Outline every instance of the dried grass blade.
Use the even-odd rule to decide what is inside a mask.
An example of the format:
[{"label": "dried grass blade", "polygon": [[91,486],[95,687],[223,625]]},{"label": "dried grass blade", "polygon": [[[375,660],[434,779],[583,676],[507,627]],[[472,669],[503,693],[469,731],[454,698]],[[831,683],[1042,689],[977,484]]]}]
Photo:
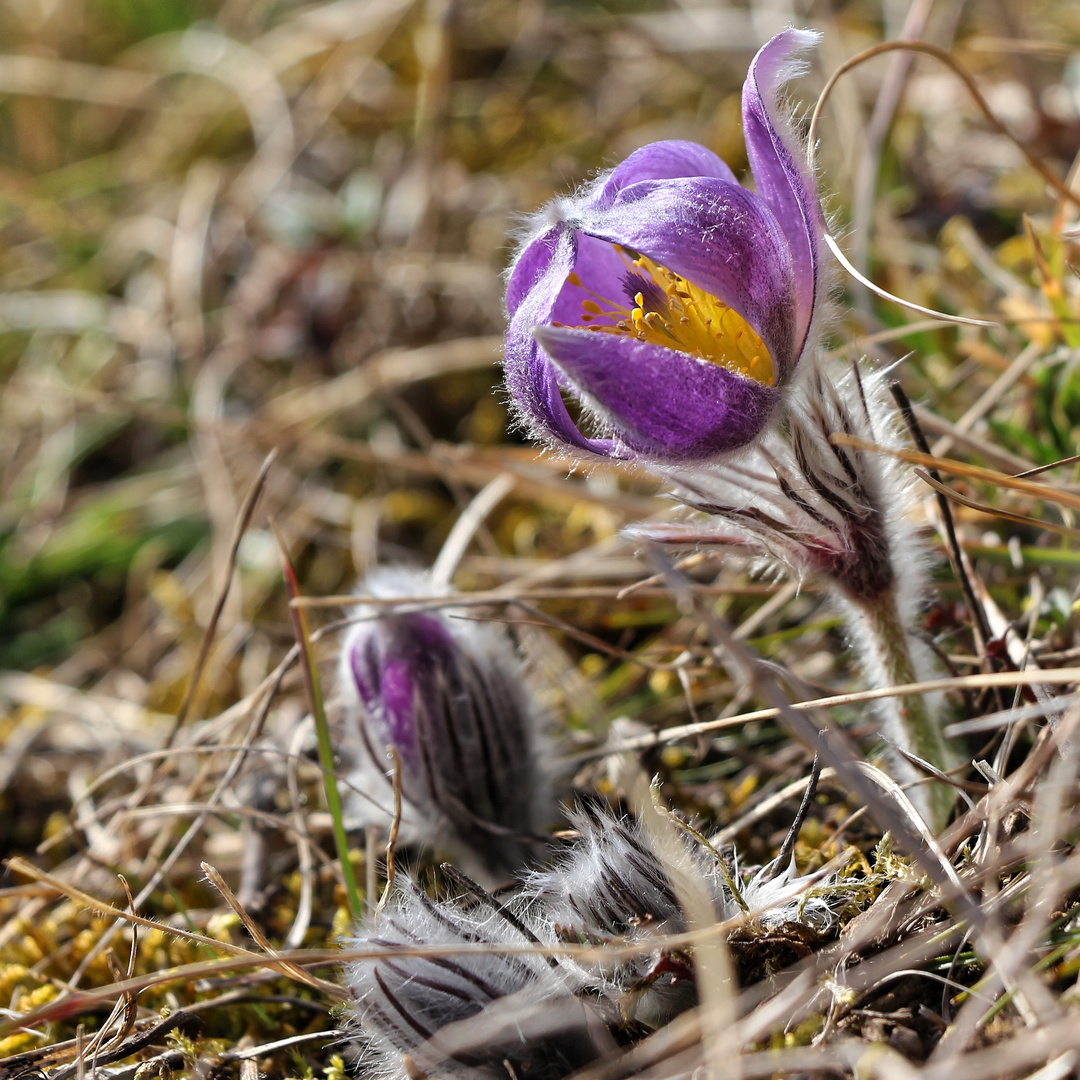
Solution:
[{"label": "dried grass blade", "polygon": [[936,480],[927,472],[920,468],[916,468],[914,473],[936,492],[955,503],[988,515],[1049,531],[1075,539],[1080,539],[1080,529],[1058,524],[1015,512],[1002,509],[980,501],[966,497]]},{"label": "dried grass blade", "polygon": [[279,958],[276,951],[261,929],[248,914],[217,869],[207,862],[201,862],[200,867],[210,882],[240,919],[257,945],[264,950],[274,966],[279,968],[294,979],[322,991],[329,989],[336,992],[339,987],[309,974],[302,969],[286,960]]},{"label": "dried grass blade", "polygon": [[[854,704],[886,697],[970,689],[1011,688],[1042,683],[1057,685],[1080,682],[1080,667],[1057,669],[995,672],[951,677],[825,697],[789,704],[790,709],[800,711]],[[642,750],[710,732],[739,726],[754,721],[775,719],[781,715],[780,708],[766,708],[733,716],[679,726],[631,738],[575,755],[572,761],[581,761],[623,751]]]},{"label": "dried grass blade", "polygon": [[1080,197],[1068,187],[998,119],[983,95],[973,77],[947,50],[926,42],[914,40],[885,41],[864,50],[840,65],[829,79],[818,98],[811,119],[808,137],[808,157],[812,171],[817,143],[816,135],[818,122],[825,103],[839,78],[850,70],[883,53],[899,50],[908,50],[929,55],[949,67],[963,82],[986,120],[1002,135],[1017,147],[1030,165],[1062,198],[1080,207]]},{"label": "dried grass blade", "polygon": [[887,448],[849,434],[837,432],[829,436],[832,444],[877,453],[881,453],[912,464],[934,469],[997,486],[1021,492],[1046,501],[1055,502],[1074,509],[1080,509],[1080,495],[1004,473],[948,458],[942,458],[912,450]]},{"label": "dried grass blade", "polygon": [[395,847],[398,838],[402,813],[402,774],[401,761],[397,749],[391,746],[388,749],[393,761],[393,816],[390,830],[385,849],[386,883],[375,910],[377,917],[385,907],[392,893],[395,875]]},{"label": "dried grass blade", "polygon": [[240,545],[249,525],[259,498],[264,488],[270,470],[277,456],[277,450],[273,449],[266,457],[244,501],[237,519],[230,545],[227,572],[220,588],[210,620],[207,625],[185,694],[177,711],[173,726],[165,742],[166,748],[171,746],[179,730],[185,722],[198,689],[222,613],[230,591]]},{"label": "dried grass blade", "polygon": [[40,882],[90,910],[106,916],[166,933],[185,940],[219,951],[246,958],[255,958],[259,955],[247,949],[178,927],[173,926],[138,915],[133,911],[124,911],[35,866],[27,860],[17,856],[5,860],[4,865],[11,871]]}]

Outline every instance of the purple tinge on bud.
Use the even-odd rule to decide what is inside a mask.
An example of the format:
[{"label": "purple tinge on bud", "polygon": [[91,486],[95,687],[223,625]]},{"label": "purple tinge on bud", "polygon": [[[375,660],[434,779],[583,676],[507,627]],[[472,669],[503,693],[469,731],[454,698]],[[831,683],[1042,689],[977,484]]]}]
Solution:
[{"label": "purple tinge on bud", "polygon": [[347,656],[356,689],[368,719],[366,737],[383,746],[391,746],[398,752],[404,767],[414,772],[423,766],[421,740],[439,709],[439,703],[433,692],[438,685],[446,689],[448,681],[460,682],[456,654],[458,650],[450,634],[436,617],[418,613],[404,616],[387,615],[363,632],[353,634]]},{"label": "purple tinge on bud", "polygon": [[[523,422],[533,435],[584,454],[675,463],[700,462],[748,444],[768,421],[781,391],[814,337],[820,290],[820,245],[824,221],[816,188],[779,100],[780,87],[799,70],[791,54],[816,42],[816,33],[787,29],[765,45],[752,62],[743,91],[743,119],[756,193],[741,186],[723,160],[694,142],[670,141],[646,145],[574,197],[556,200],[541,212],[511,267],[507,292],[506,380]],[[601,438],[588,435],[566,409],[566,391],[595,419]]]},{"label": "purple tinge on bud", "polygon": [[[342,651],[342,679],[346,693],[356,706],[358,731],[367,756],[382,772],[390,769],[389,747],[398,754],[407,820],[422,838],[469,849],[487,871],[513,871],[529,861],[549,803],[548,785],[537,758],[535,712],[510,645],[496,628],[438,612],[402,612],[386,608],[352,628]],[[404,581],[384,574],[365,584],[374,594],[431,593],[421,578]]]}]

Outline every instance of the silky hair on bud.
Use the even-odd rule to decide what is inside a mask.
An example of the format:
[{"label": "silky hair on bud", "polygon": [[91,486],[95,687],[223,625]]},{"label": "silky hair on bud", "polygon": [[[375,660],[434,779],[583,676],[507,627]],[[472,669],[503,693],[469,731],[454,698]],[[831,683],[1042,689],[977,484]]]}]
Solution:
[{"label": "silky hair on bud", "polygon": [[[545,749],[541,715],[526,684],[523,668],[503,630],[451,606],[430,610],[409,609],[408,597],[431,597],[437,591],[427,574],[388,568],[371,574],[360,588],[362,594],[386,599],[401,597],[402,606],[361,606],[341,649],[340,676],[355,760],[351,783],[385,809],[393,804],[389,747],[396,752],[402,797],[401,838],[408,842],[425,842],[454,854],[471,872],[490,881],[528,865],[543,848],[542,834],[554,807],[550,770],[554,755]],[[363,821],[389,825],[389,815],[359,797],[354,804]]]},{"label": "silky hair on bud", "polygon": [[[667,947],[666,940],[686,932],[687,927],[671,876],[679,871],[665,864],[657,855],[640,823],[634,817],[616,817],[607,810],[578,808],[569,815],[577,836],[550,868],[528,874],[521,892],[532,916],[550,940],[603,946],[633,944],[643,946],[640,953],[628,957],[623,954],[581,962],[590,985],[598,992],[620,997],[624,1012],[642,1023],[658,1026],[696,1002],[691,956],[682,946]],[[704,840],[684,831],[683,842],[709,892],[717,923],[744,917],[748,924],[769,928],[797,922],[821,934],[836,924],[830,902],[820,897],[805,899],[801,895],[816,878],[798,878],[793,864],[775,877],[768,867],[743,880],[736,864],[732,870]]]}]

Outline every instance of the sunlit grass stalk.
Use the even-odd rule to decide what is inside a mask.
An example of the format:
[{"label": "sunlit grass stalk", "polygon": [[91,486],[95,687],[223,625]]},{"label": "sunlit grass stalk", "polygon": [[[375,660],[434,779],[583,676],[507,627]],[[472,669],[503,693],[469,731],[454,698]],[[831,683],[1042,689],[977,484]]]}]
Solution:
[{"label": "sunlit grass stalk", "polygon": [[357,919],[363,915],[363,904],[350,858],[347,834],[344,823],[343,808],[336,778],[336,764],[305,608],[292,602],[300,595],[299,584],[283,538],[275,523],[270,522],[280,549],[292,623],[299,650],[299,657],[314,724],[323,779],[325,795],[350,912]]}]

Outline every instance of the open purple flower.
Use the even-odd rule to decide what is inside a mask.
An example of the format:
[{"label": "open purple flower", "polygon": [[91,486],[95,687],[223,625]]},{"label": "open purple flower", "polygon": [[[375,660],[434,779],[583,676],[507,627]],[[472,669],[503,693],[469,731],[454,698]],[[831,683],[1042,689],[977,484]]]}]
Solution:
[{"label": "open purple flower", "polygon": [[[752,62],[743,91],[743,122],[756,193],[740,185],[727,165],[708,149],[690,142],[665,141],[644,146],[572,198],[554,200],[536,219],[509,273],[506,379],[524,422],[534,436],[592,455],[674,462],[702,461],[749,443],[764,426],[812,338],[820,297],[820,240],[824,225],[818,194],[778,96],[782,85],[799,70],[790,56],[818,40],[812,31],[786,30],[764,45]],[[561,395],[565,389],[596,417],[608,437],[589,437],[571,416]]]}]

